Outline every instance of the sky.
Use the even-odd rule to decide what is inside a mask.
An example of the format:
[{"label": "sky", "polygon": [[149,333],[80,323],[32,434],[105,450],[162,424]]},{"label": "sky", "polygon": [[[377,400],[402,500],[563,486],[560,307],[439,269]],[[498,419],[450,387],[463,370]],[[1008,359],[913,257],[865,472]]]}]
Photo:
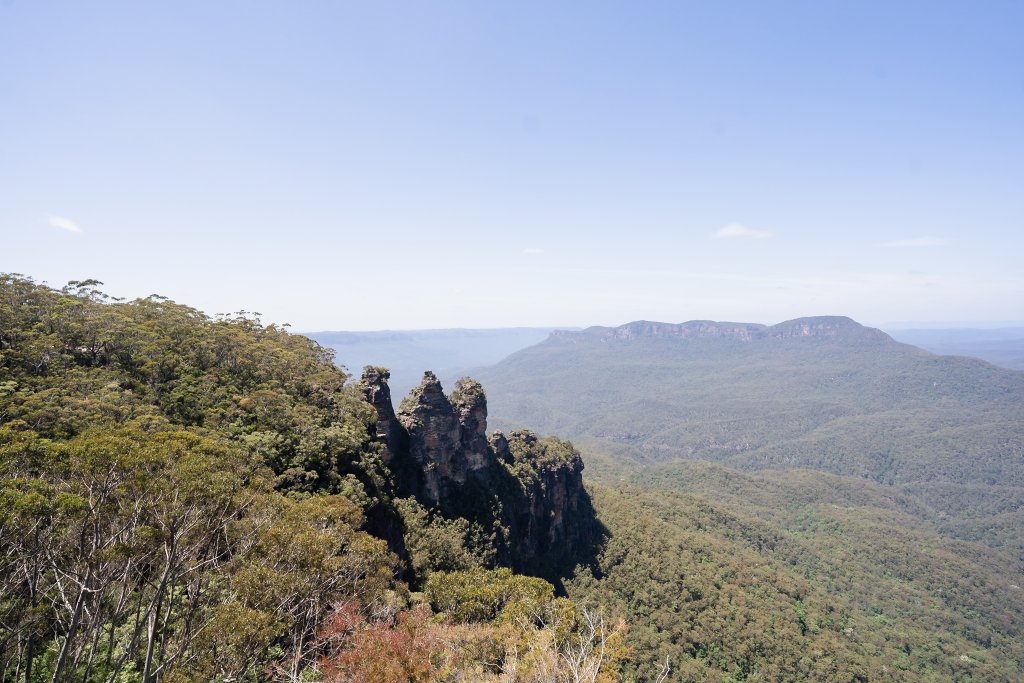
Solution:
[{"label": "sky", "polygon": [[956,321],[961,324],[1024,320],[1024,4],[1018,1],[722,2],[145,2],[0,0],[0,272],[19,272],[59,288],[72,279],[97,278],[111,295],[133,298],[156,293],[214,314],[245,310],[303,331],[616,324],[634,320],[710,319],[772,323],[806,315],[847,315],[866,323]]}]

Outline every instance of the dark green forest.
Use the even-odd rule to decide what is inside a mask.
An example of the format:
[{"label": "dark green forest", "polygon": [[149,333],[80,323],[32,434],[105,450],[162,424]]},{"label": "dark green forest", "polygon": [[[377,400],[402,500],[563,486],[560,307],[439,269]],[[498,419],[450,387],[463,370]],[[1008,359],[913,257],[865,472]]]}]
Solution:
[{"label": "dark green forest", "polygon": [[[866,333],[851,339],[773,341],[761,350],[711,339],[680,349],[675,339],[588,344],[556,338],[518,354],[444,395],[432,374],[393,413],[385,368],[368,368],[360,380],[336,366],[332,351],[245,312],[215,318],[163,298],[114,301],[92,280],[56,289],[8,274],[0,280],[0,664],[5,681],[155,682],[160,681],[524,681],[1017,681],[1024,671],[1021,518],[1021,375],[965,360],[948,361]],[[487,400],[503,425],[576,439],[576,444],[522,430],[485,435]],[[586,463],[586,491],[575,486]]]},{"label": "dark green forest", "polygon": [[[663,463],[703,460],[747,471],[809,469],[882,483],[915,498],[946,533],[1024,555],[1020,510],[1024,510],[1024,374],[971,358],[938,356],[892,340],[885,334],[842,318],[822,318],[827,331],[818,336],[772,336],[770,327],[751,340],[709,335],[675,336],[636,333],[631,325],[560,334],[478,373],[487,386],[496,424],[529,424],[540,431],[568,437],[587,450],[592,471],[610,474]],[[727,330],[745,327],[731,323],[713,323]]]},{"label": "dark green forest", "polygon": [[[1018,680],[1024,670],[1021,633],[1024,538],[1024,374],[972,359],[936,356],[840,317],[794,321],[775,327],[701,321],[676,326],[650,322],[558,334],[478,374],[490,389],[492,411],[499,425],[525,423],[572,438],[585,453],[597,507],[611,539],[601,560],[601,580],[576,583],[576,596],[595,593],[633,612],[638,652],[684,652],[707,670],[685,674],[681,680],[717,680],[721,670],[740,680],[845,680],[840,674],[768,668],[801,661],[806,642],[782,655],[786,647],[817,636],[813,628],[783,639],[779,653],[751,652],[727,639],[724,621],[694,644],[696,600],[680,606],[677,597],[695,577],[711,574],[707,559],[690,560],[696,549],[721,548],[721,566],[743,560],[803,587],[801,605],[817,604],[825,610],[818,622],[841,643],[819,649],[835,653],[855,680]],[[795,601],[778,592],[773,605],[761,591],[759,614],[795,614]],[[762,626],[752,626],[759,649],[774,640]],[[643,551],[609,551],[631,537]],[[679,540],[660,550],[649,538]]]}]

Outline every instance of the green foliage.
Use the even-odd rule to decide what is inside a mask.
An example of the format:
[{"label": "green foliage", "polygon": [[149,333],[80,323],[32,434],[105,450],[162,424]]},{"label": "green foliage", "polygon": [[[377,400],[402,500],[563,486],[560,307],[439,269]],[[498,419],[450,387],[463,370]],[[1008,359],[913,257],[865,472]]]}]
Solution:
[{"label": "green foliage", "polygon": [[300,494],[353,490],[345,475],[356,476],[375,496],[388,474],[368,446],[373,413],[354,387],[346,386],[347,375],[333,365],[331,352],[306,339],[242,314],[212,320],[195,310],[155,296],[127,303],[107,303],[105,296],[90,287],[74,286],[59,292],[14,276],[0,275],[0,371],[3,383],[0,412],[5,422],[22,422],[43,438],[68,439],[88,428],[132,422],[144,429],[163,429],[164,424],[206,430],[212,437],[232,439],[268,465],[278,477],[277,487]]},{"label": "green foliage", "polygon": [[471,524],[464,518],[447,519],[437,514],[432,514],[412,497],[394,501],[404,526],[404,543],[408,556],[410,579],[414,586],[421,586],[432,571],[452,571],[469,569],[493,562],[494,552],[483,536],[483,531],[479,524]]},{"label": "green foliage", "polygon": [[937,357],[878,335],[842,334],[834,338],[759,339],[659,338],[607,339],[585,334],[554,337],[481,373],[498,426],[526,422],[573,438],[586,454],[589,473],[625,492],[601,491],[594,502],[610,535],[592,575],[586,571],[566,586],[572,597],[595,599],[629,616],[640,676],[650,676],[667,654],[681,680],[844,680],[1018,680],[1024,667],[1021,627],[1024,605],[1016,577],[1024,571],[1024,375],[970,359]]},{"label": "green foliage", "polygon": [[[128,303],[110,300],[89,280],[56,291],[16,276],[0,276],[0,667],[4,680],[160,681],[365,680],[501,681],[659,679],[686,681],[1016,681],[1024,667],[1024,605],[1020,586],[1024,487],[1020,466],[1020,389],[1018,376],[960,361],[948,362],[882,342],[846,349],[814,341],[797,352],[779,343],[739,357],[695,344],[680,373],[677,347],[653,341],[642,354],[586,348],[572,362],[552,345],[550,393],[517,399],[524,415],[536,409],[541,426],[561,424],[601,448],[590,462],[620,489],[593,489],[605,536],[594,561],[559,587],[573,599],[557,598],[552,584],[494,567],[531,531],[533,506],[548,503],[566,537],[592,545],[591,510],[570,508],[553,472],[582,470],[580,454],[571,443],[522,430],[508,434],[509,453],[445,508],[428,509],[412,498],[401,498],[371,436],[374,413],[324,348],[243,314],[215,319],[157,296]],[[405,552],[406,574],[432,609],[410,608],[408,587],[394,579],[402,566],[383,538]],[[554,548],[535,533],[538,558],[581,558],[580,548]],[[483,388],[463,381],[452,395],[458,406],[472,407]],[[747,470],[684,461],[710,457]],[[491,405],[501,406],[503,387],[492,382]],[[533,381],[523,372],[508,390],[519,391]],[[594,377],[592,386],[571,385],[570,377]],[[791,470],[796,463],[833,472]],[[626,625],[602,614],[626,614]]]},{"label": "green foliage", "polygon": [[530,430],[513,430],[508,436],[509,448],[513,458],[513,471],[522,480],[529,480],[537,477],[545,470],[556,469],[564,465],[573,465],[580,460],[580,453],[570,442],[556,437],[539,437]]},{"label": "green foliage", "polygon": [[[244,313],[215,319],[157,296],[130,302],[112,301],[87,280],[57,291],[17,276],[0,277],[0,678],[27,682],[76,680],[133,683],[222,681],[311,680],[330,670],[354,680],[434,680],[481,643],[505,657],[512,642],[498,639],[495,625],[465,626],[459,637],[466,652],[443,649],[444,661],[434,661],[438,644],[422,610],[408,611],[409,589],[395,579],[401,567],[384,538],[406,550],[414,582],[494,562],[497,529],[396,497],[396,486],[370,433],[376,415],[326,349]],[[375,616],[345,637],[353,657],[330,660],[335,645],[320,636],[335,604],[371,605]],[[488,520],[504,494],[526,496],[527,490],[507,482],[495,493],[480,485],[464,502]],[[550,584],[505,572],[506,590],[553,595]],[[542,486],[543,462],[533,470],[525,453],[518,467],[534,488]],[[480,385],[461,384],[468,401]]]},{"label": "green foliage", "polygon": [[554,590],[552,585],[541,579],[512,574],[510,569],[500,568],[495,570],[477,569],[461,572],[437,572],[430,575],[425,588],[425,595],[433,610],[448,617],[458,623],[500,621],[517,621],[538,619],[545,612],[554,599]]},{"label": "green foliage", "polygon": [[5,680],[254,680],[270,666],[298,673],[315,661],[314,636],[331,602],[344,596],[373,601],[394,591],[395,560],[383,542],[362,531],[364,512],[382,504],[389,477],[369,439],[372,411],[331,362],[331,355],[310,341],[243,315],[215,320],[156,296],[129,303],[111,302],[87,280],[56,291],[15,276],[0,276],[0,568],[0,666]]},{"label": "green foliage", "polygon": [[454,405],[469,405],[484,397],[484,391],[482,385],[478,381],[465,377],[457,381],[449,395],[450,402]]},{"label": "green foliage", "polygon": [[895,509],[902,503],[879,485],[865,489],[859,481],[815,473],[751,475],[715,466],[693,464],[652,475],[641,488],[619,484],[618,490],[595,487],[595,504],[611,535],[599,559],[597,573],[581,572],[566,587],[573,600],[596,602],[627,616],[636,674],[648,680],[668,657],[677,680],[881,680],[906,681],[966,680],[1015,681],[1024,667],[1021,632],[1024,602],[1005,577],[1020,575],[1020,566],[987,549],[941,538],[921,522]]}]

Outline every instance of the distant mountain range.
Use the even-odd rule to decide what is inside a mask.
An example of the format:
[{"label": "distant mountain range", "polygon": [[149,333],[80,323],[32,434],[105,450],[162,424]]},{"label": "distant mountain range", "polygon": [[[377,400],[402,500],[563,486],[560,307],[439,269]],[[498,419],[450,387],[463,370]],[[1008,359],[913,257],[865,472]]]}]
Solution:
[{"label": "distant mountain range", "polygon": [[[335,350],[337,363],[357,375],[365,365],[383,366],[391,370],[390,387],[396,396],[402,396],[418,384],[425,370],[431,369],[448,385],[481,367],[496,364],[510,354],[542,342],[552,333],[575,332],[580,328],[562,327],[519,327],[515,328],[357,331],[324,331],[305,334],[325,346]],[[944,329],[885,329],[897,341],[915,345],[937,354],[976,357],[1006,368],[1024,370],[1024,327],[993,329],[948,328]],[[719,330],[723,335],[730,324],[738,328],[733,332],[753,335],[766,334],[767,326],[699,321],[677,325],[662,323],[631,323],[623,334],[634,334],[639,326],[649,326],[651,334],[666,334],[679,327],[682,334],[692,334],[702,327]],[[600,330],[619,329],[598,327],[588,329],[588,334],[601,334]]]},{"label": "distant mountain range", "polygon": [[934,355],[843,317],[801,318],[771,326],[703,321],[676,324],[636,322],[613,328],[595,327],[578,332],[561,332],[476,374],[487,390],[493,421],[501,428],[530,424],[541,431],[569,437],[621,466],[624,461],[645,464],[702,459],[744,469],[811,469],[866,478],[911,489],[939,510],[954,501],[985,507],[986,501],[969,493],[974,487],[998,485],[1024,509],[1024,373],[1003,369],[977,359]]},{"label": "distant mountain range", "polygon": [[555,328],[525,328],[457,329],[352,332],[344,331],[323,331],[304,334],[324,346],[334,349],[337,363],[356,375],[367,365],[387,367],[391,371],[390,387],[395,397],[400,397],[419,384],[425,370],[432,370],[448,384],[475,368],[496,363],[511,353],[544,340]]}]

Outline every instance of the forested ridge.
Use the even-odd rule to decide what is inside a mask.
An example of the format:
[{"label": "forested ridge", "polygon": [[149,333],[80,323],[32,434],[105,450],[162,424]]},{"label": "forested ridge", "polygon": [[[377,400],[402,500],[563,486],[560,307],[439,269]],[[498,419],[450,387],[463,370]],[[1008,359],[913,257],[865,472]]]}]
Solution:
[{"label": "forested ridge", "polygon": [[109,299],[92,280],[55,289],[10,274],[0,278],[0,663],[5,681],[506,681],[1016,681],[1024,670],[1020,560],[1014,553],[1015,485],[1002,503],[971,493],[978,481],[921,480],[917,487],[950,487],[972,506],[961,516],[932,504],[913,490],[862,477],[803,470],[752,472],[699,462],[666,462],[646,467],[605,450],[584,451],[599,480],[577,489],[582,461],[571,443],[521,430],[486,435],[486,387],[466,379],[446,395],[431,373],[394,411],[384,368],[367,368],[361,379],[348,376],[319,344],[243,313],[214,318],[157,296],[129,302]]},{"label": "forested ridge", "polygon": [[[514,574],[496,564],[500,527],[445,514],[398,487],[375,431],[376,415],[361,386],[333,364],[332,354],[310,340],[242,313],[214,318],[157,296],[129,302],[110,300],[95,281],[74,282],[59,291],[9,274],[0,279],[0,671],[8,681],[250,681],[617,680],[624,655],[621,621],[555,596],[554,586],[541,579]],[[528,487],[540,471],[578,457],[568,444],[526,436],[515,442],[511,479]]]},{"label": "forested ridge", "polygon": [[554,335],[543,343],[517,353],[477,375],[489,386],[492,410],[498,423],[529,423],[537,429],[570,438],[588,451],[590,464],[630,474],[634,468],[686,461],[709,461],[748,471],[808,469],[872,480],[915,498],[947,533],[1024,555],[1021,513],[1024,508],[1024,374],[968,358],[939,356],[896,342],[883,333],[839,317],[804,318],[775,326],[699,321],[677,325],[642,323]]},{"label": "forested ridge", "polygon": [[680,680],[800,680],[1015,681],[1024,675],[1022,636],[1024,557],[1024,375],[972,359],[937,356],[903,344],[845,317],[802,318],[775,326],[704,321],[676,324],[644,322],[558,334],[477,374],[487,385],[498,424],[525,423],[572,438],[586,455],[597,511],[610,536],[598,563],[600,578],[573,583],[572,596],[597,595],[626,612],[640,672],[658,660],[649,653],[678,654]]}]

